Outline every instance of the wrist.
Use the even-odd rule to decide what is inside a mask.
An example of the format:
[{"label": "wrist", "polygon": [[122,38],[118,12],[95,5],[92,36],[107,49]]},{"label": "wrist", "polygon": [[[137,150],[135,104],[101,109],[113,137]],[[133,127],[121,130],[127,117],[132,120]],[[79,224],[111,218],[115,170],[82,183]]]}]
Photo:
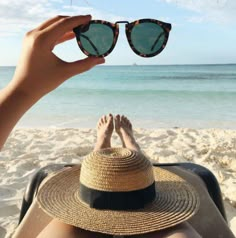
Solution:
[{"label": "wrist", "polygon": [[40,98],[40,97],[35,94],[26,91],[19,87],[15,87],[14,84],[10,84],[5,87],[2,91],[0,97],[1,111],[1,115],[3,109],[9,110],[9,114],[11,111],[14,114],[11,116],[15,117],[16,121],[17,121],[22,117],[24,113],[30,109]]},{"label": "wrist", "polygon": [[5,93],[4,92],[6,99],[11,101],[14,100],[17,106],[18,104],[22,105],[24,107],[30,106],[37,102],[39,99],[38,97],[34,96],[33,95],[26,92],[25,91],[18,88],[14,88],[16,89],[9,87],[7,87],[4,89]]},{"label": "wrist", "polygon": [[13,128],[24,114],[39,98],[35,97],[33,97],[25,92],[20,90],[17,88],[12,87],[12,85],[8,85],[7,87],[0,91],[0,129],[1,133],[0,142],[0,151],[2,147]]},{"label": "wrist", "polygon": [[27,85],[27,79],[22,79],[22,80],[18,78],[14,78],[10,83],[5,89],[7,94],[12,97],[17,98],[22,101],[32,104],[36,102],[42,97],[39,93],[34,87],[29,87],[31,86]]}]

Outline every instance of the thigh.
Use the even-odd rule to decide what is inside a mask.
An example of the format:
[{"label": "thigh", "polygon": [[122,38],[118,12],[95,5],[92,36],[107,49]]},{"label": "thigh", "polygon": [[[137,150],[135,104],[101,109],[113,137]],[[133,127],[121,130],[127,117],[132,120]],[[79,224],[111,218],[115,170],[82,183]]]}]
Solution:
[{"label": "thigh", "polygon": [[203,237],[209,237],[220,238],[225,237],[230,238],[234,238],[234,236],[228,225],[220,213],[218,209],[210,197],[208,192],[203,181],[202,181],[200,177],[184,169],[177,167],[168,168],[169,170],[177,174],[183,178],[190,182],[197,191],[200,197],[200,208],[198,212],[188,221],[199,234]]},{"label": "thigh", "polygon": [[55,219],[53,219],[41,232],[37,237],[38,238],[104,238],[111,237],[111,236],[99,233],[91,232],[68,225],[59,221]]}]

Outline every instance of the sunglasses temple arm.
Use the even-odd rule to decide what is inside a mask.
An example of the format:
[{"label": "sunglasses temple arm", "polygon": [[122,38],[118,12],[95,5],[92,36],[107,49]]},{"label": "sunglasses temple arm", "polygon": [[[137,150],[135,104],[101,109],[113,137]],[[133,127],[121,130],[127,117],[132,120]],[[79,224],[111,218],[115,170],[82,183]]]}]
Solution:
[{"label": "sunglasses temple arm", "polygon": [[80,36],[84,38],[88,41],[95,51],[96,51],[97,55],[99,55],[99,51],[98,50],[91,40],[86,36],[82,34]]},{"label": "sunglasses temple arm", "polygon": [[164,33],[163,31],[157,38],[151,48],[152,51],[155,47],[161,36],[165,34]]}]

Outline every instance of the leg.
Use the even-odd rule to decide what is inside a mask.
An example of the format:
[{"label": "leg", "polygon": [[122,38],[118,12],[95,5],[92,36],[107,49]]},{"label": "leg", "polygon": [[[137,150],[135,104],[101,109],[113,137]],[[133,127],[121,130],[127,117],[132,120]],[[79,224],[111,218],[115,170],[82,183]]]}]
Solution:
[{"label": "leg", "polygon": [[50,223],[53,219],[42,210],[36,200],[37,199],[34,199],[23,219],[15,231],[12,237],[13,238],[28,238],[37,237],[40,232]]},{"label": "leg", "polygon": [[[69,225],[67,225],[55,219],[36,237],[39,238],[72,238],[81,238],[79,237],[86,238],[105,238],[112,237],[112,236],[104,234],[86,231]],[[176,226],[162,231],[139,235],[132,236],[132,237],[137,238],[141,237],[144,238],[201,238],[197,232],[187,223],[183,223],[181,224]]]},{"label": "leg", "polygon": [[203,182],[199,176],[184,169],[177,167],[172,167],[165,167],[172,172],[180,176],[189,182],[195,188],[198,193],[200,197],[200,208],[198,212],[188,221],[197,232],[203,237],[207,237],[222,238],[222,237],[233,238],[235,237],[227,224],[223,218],[219,211],[210,197],[208,192]]},{"label": "leg", "polygon": [[45,228],[37,237],[38,238],[96,238],[106,238],[110,236],[99,233],[91,232],[77,228],[73,226],[65,224],[55,219],[53,219],[53,221],[48,224]]},{"label": "leg", "polygon": [[110,143],[112,133],[114,128],[113,121],[113,117],[110,113],[108,116],[105,116],[101,117],[97,124],[97,141],[94,150],[95,151],[105,148],[110,148],[111,146],[111,141]]},{"label": "leg", "polygon": [[133,131],[131,122],[124,116],[117,115],[115,118],[115,129],[120,138],[122,142],[123,147],[139,152],[140,152],[140,148],[135,139],[133,135]]},{"label": "leg", "polygon": [[[84,238],[105,237],[110,237],[107,235],[86,231],[63,223],[55,219],[53,219],[42,231],[38,236],[37,238],[49,238],[47,237],[56,238],[80,238],[80,237]],[[108,116],[104,116],[99,119],[97,126],[97,141],[94,150],[95,151],[106,148],[110,148],[111,146],[111,141],[110,143],[112,133],[114,128],[113,121],[113,117],[110,113]]]},{"label": "leg", "polygon": [[180,224],[175,226],[158,232],[154,232],[147,234],[134,236],[134,238],[156,238],[201,238],[201,236],[193,229],[191,225],[190,225],[186,222],[184,222]]},{"label": "leg", "polygon": [[[147,238],[200,238],[200,236],[193,228],[193,227],[186,222],[183,223],[178,225],[171,228],[166,229],[162,231],[150,233],[149,234],[139,235],[133,236],[136,238],[140,237]],[[130,121],[124,116],[117,115],[115,118],[115,129],[120,138],[122,142],[123,147],[139,152],[141,152],[140,148],[133,135],[132,125]]]}]

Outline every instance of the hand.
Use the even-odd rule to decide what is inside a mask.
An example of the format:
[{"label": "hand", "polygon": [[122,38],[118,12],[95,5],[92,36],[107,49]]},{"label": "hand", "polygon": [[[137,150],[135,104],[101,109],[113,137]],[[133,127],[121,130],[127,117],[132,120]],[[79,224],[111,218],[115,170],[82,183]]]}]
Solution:
[{"label": "hand", "polygon": [[71,39],[75,37],[73,32],[73,28],[81,24],[85,24],[91,20],[91,16],[75,16],[71,17],[65,16],[57,16],[45,22],[35,29],[27,33],[24,40],[22,53],[15,74],[13,81],[11,83],[13,89],[28,96],[39,99],[40,98],[57,87],[67,79],[75,75],[88,70],[94,66],[105,62],[103,58],[89,57],[85,59],[70,63],[64,61],[52,53],[53,48],[58,44]]}]

